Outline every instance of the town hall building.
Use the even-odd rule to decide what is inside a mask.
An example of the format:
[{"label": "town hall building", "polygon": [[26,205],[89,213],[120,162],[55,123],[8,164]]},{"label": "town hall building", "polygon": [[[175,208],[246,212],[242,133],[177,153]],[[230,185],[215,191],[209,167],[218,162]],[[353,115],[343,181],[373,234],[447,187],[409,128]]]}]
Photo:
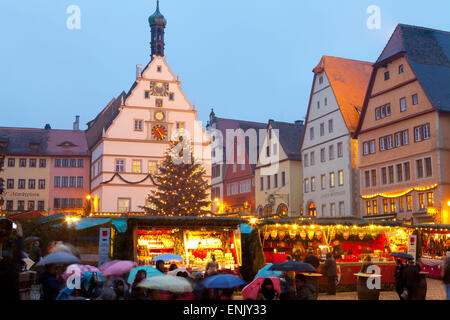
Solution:
[{"label": "town hall building", "polygon": [[206,171],[206,179],[210,183],[211,169],[211,160],[210,141],[198,118],[197,109],[188,100],[182,90],[180,80],[172,71],[166,60],[164,32],[167,22],[159,10],[159,0],[157,10],[148,18],[151,31],[151,60],[145,68],[137,66],[135,82],[127,93],[123,92],[116,98],[112,99],[96,118],[88,123],[87,135],[88,145],[92,155],[91,164],[91,182],[92,212],[143,212],[149,192],[155,187],[152,181],[152,175],[158,172],[158,163],[162,160],[172,138],[181,131],[189,136],[195,159],[201,162]]}]

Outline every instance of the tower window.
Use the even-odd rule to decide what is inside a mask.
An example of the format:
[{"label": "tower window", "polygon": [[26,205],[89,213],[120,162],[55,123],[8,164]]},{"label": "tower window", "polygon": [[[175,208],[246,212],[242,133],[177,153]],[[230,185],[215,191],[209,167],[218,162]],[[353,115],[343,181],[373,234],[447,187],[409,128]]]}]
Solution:
[{"label": "tower window", "polygon": [[162,67],[161,66],[157,66],[157,72],[162,72]]}]

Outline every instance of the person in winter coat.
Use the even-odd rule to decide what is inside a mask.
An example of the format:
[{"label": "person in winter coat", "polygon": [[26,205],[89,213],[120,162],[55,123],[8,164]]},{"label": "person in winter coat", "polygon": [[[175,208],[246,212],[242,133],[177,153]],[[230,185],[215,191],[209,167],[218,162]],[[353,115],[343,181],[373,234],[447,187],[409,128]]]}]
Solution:
[{"label": "person in winter coat", "polygon": [[319,267],[320,263],[320,262],[319,258],[315,255],[314,254],[312,249],[310,248],[309,247],[307,255],[305,257],[304,262],[307,263],[311,264],[313,267],[317,269]]},{"label": "person in winter coat", "polygon": [[417,290],[419,285],[420,279],[420,266],[415,263],[414,260],[409,260],[407,267],[404,269],[403,276],[403,282],[408,294],[407,299],[408,300],[416,300],[417,298]]},{"label": "person in winter coat", "polygon": [[59,276],[62,270],[61,268],[54,264],[44,266],[44,272],[40,273],[39,280],[41,287],[41,300],[56,300],[62,286]]},{"label": "person in winter coat", "polygon": [[394,273],[395,283],[396,291],[401,301],[405,299],[402,296],[404,289],[403,276],[404,268],[405,268],[401,260],[399,259],[396,260],[396,265]]},{"label": "person in winter coat", "polygon": [[296,290],[295,294],[293,296],[293,300],[315,300],[316,298],[316,294],[315,289],[311,284],[307,284],[306,277],[305,275],[301,274],[297,274],[295,278],[295,282]]},{"label": "person in winter coat", "polygon": [[445,284],[446,292],[446,299],[449,300],[450,300],[450,256],[448,252],[447,251],[447,256],[444,261],[441,271],[442,276],[444,284]]},{"label": "person in winter coat", "polygon": [[[0,301],[20,300],[19,287],[19,274],[21,269],[22,263],[23,237],[21,225],[17,222],[15,222],[17,227],[14,229],[12,220],[7,219],[0,219]],[[3,242],[15,232],[17,235],[16,244],[12,255],[7,250],[3,250]]]},{"label": "person in winter coat", "polygon": [[322,270],[323,275],[327,277],[328,281],[328,289],[327,291],[328,295],[336,295],[336,288],[337,268],[336,261],[331,253],[327,253],[326,256],[326,260]]}]

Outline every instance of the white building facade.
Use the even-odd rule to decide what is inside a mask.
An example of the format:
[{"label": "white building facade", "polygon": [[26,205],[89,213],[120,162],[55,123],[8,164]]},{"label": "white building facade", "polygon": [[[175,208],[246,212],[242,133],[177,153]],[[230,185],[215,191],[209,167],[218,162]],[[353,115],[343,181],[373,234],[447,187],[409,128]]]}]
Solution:
[{"label": "white building facade", "polygon": [[371,71],[370,63],[360,61],[324,56],[314,71],[314,76],[302,142],[303,193],[302,216],[336,217],[360,216],[358,154],[358,143],[352,136],[357,125]]},{"label": "white building facade", "polygon": [[210,141],[198,117],[195,107],[187,99],[182,90],[179,78],[171,71],[164,54],[164,31],[166,20],[159,11],[159,7],[149,19],[152,35],[152,60],[142,71],[139,64],[136,71],[136,80],[128,93],[123,92],[118,98],[112,100],[95,119],[88,123],[87,137],[92,156],[91,163],[91,193],[93,204],[92,210],[96,212],[143,212],[149,192],[156,187],[152,183],[151,175],[157,173],[159,163],[164,157],[171,139],[181,132],[189,136],[195,159],[201,162],[206,171],[206,178],[210,184],[211,170],[211,160]]}]

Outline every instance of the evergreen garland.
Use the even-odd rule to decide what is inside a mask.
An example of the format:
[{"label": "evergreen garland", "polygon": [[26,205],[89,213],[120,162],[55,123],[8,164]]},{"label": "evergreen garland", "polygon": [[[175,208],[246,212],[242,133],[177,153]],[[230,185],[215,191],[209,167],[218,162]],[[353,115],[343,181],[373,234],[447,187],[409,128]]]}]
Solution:
[{"label": "evergreen garland", "polygon": [[211,213],[206,209],[210,204],[208,190],[210,186],[204,178],[206,172],[202,166],[195,161],[190,145],[189,141],[181,137],[177,140],[171,142],[168,150],[166,151],[164,159],[160,165],[158,174],[153,176],[157,189],[151,192],[147,199],[151,207],[145,207],[146,212],[152,215],[177,216],[196,216]]}]

